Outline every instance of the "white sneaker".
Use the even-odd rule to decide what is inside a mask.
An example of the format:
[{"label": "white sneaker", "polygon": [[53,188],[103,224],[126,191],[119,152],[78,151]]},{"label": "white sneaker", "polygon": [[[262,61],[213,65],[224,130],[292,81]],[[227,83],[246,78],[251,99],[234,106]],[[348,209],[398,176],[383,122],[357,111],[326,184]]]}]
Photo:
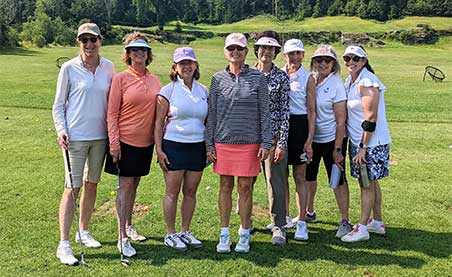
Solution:
[{"label": "white sneaker", "polygon": [[275,226],[273,223],[271,223],[267,225],[266,228],[268,231],[272,231]]},{"label": "white sneaker", "polygon": [[192,247],[199,248],[203,246],[202,242],[195,237],[191,231],[184,231],[186,232],[181,232],[179,235],[180,239],[187,245],[194,246]]},{"label": "white sneaker", "polygon": [[370,236],[369,237],[369,232],[363,228],[364,226],[360,224],[356,224],[358,225],[355,225],[352,231],[340,239],[344,242],[356,242],[360,241],[369,240]]},{"label": "white sneaker", "polygon": [[219,241],[219,242],[216,247],[217,252],[220,253],[230,253],[231,251],[231,242],[230,235],[228,234],[220,234]]},{"label": "white sneaker", "polygon": [[294,238],[296,240],[304,240],[302,241],[308,240],[308,233],[307,226],[305,221],[299,221],[301,220],[297,221],[296,230]]},{"label": "white sneaker", "polygon": [[369,218],[367,226],[368,232],[376,233],[377,234],[384,235],[386,234],[384,222],[378,223],[374,220],[375,219]]},{"label": "white sneaker", "polygon": [[129,238],[133,241],[139,241],[141,242],[146,240],[146,237],[138,233],[136,228],[132,225],[130,225],[126,227],[126,230],[125,230],[128,237]]},{"label": "white sneaker", "polygon": [[235,252],[242,253],[248,253],[250,249],[250,235],[248,234],[243,234],[239,235],[239,240],[235,248]]},{"label": "white sneaker", "polygon": [[122,247],[123,255],[127,257],[131,257],[137,254],[136,250],[133,247],[128,239],[129,238],[121,238],[123,239],[121,241],[119,240],[118,239],[117,247],[120,252],[121,250],[121,246],[120,244],[121,242],[122,241]]},{"label": "white sneaker", "polygon": [[187,246],[186,245],[181,239],[177,233],[173,234],[167,234],[164,239],[164,244],[167,246],[176,250],[183,251],[187,250]]},{"label": "white sneaker", "polygon": [[289,229],[294,228],[295,226],[295,224],[293,222],[291,217],[290,216],[286,216],[286,226],[285,224],[284,228]]},{"label": "white sneaker", "polygon": [[[80,230],[81,240],[84,245],[89,248],[97,248],[101,247],[101,246],[100,242],[99,242],[93,238],[93,237],[89,232],[89,231],[84,230]],[[76,231],[75,240],[75,242],[79,243],[80,240],[78,231],[77,233]]]},{"label": "white sneaker", "polygon": [[57,249],[56,256],[60,261],[63,264],[73,266],[73,265],[77,265],[80,263],[79,262],[75,257],[72,250],[71,246],[69,244],[67,245],[59,245]]}]

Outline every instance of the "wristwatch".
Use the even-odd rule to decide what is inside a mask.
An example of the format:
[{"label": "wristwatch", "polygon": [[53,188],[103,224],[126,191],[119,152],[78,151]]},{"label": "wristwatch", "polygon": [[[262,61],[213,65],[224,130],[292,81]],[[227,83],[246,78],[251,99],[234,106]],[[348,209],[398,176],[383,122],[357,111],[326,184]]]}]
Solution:
[{"label": "wristwatch", "polygon": [[362,141],[359,145],[359,148],[366,149],[367,149],[368,145],[367,144],[363,144]]}]

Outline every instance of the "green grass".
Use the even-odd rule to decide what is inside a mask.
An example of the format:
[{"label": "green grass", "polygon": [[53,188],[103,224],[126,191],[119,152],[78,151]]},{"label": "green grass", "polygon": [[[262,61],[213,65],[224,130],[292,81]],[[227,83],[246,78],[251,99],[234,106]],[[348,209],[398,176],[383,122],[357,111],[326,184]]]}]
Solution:
[{"label": "green grass", "polygon": [[[131,259],[133,266],[126,269],[119,264],[119,256],[115,247],[116,221],[113,208],[116,179],[104,173],[99,188],[95,214],[92,220],[91,231],[104,245],[99,249],[84,249],[89,267],[63,267],[55,257],[58,236],[57,209],[63,186],[63,159],[55,141],[55,133],[50,112],[58,71],[54,64],[56,57],[76,55],[78,48],[55,48],[0,50],[0,92],[0,154],[0,211],[2,276],[114,275],[159,276],[204,276],[208,275],[229,276],[312,276],[338,276],[342,275],[367,276],[452,276],[452,252],[452,152],[451,146],[452,123],[450,79],[452,75],[452,39],[448,38],[433,46],[407,46],[391,43],[381,48],[368,48],[369,56],[372,65],[388,88],[386,96],[387,112],[393,143],[391,147],[391,176],[382,181],[384,219],[388,227],[388,237],[373,236],[368,243],[345,244],[334,238],[338,215],[333,194],[326,184],[325,174],[321,171],[316,202],[316,209],[321,223],[309,226],[310,238],[309,242],[297,242],[291,239],[286,247],[275,247],[270,244],[271,235],[263,230],[268,222],[266,189],[261,175],[258,180],[254,196],[255,225],[258,229],[253,236],[252,249],[248,255],[219,255],[214,251],[220,224],[217,205],[218,179],[210,167],[206,170],[198,192],[198,203],[192,226],[206,245],[203,249],[177,253],[164,247],[162,243],[165,230],[161,205],[164,193],[164,184],[161,172],[153,162],[150,175],[142,179],[137,200],[138,206],[148,205],[150,210],[134,217],[135,224],[150,240],[137,245],[138,256]],[[227,65],[222,53],[223,39],[217,38],[210,40],[198,40],[192,44],[200,60],[202,83],[209,85],[211,74]],[[168,81],[172,52],[177,45],[153,43],[155,58],[150,68],[165,85]],[[445,72],[447,78],[444,83],[421,82],[425,65],[436,65]],[[359,219],[359,191],[356,180],[349,178],[351,203],[350,214],[353,223]],[[119,71],[125,68],[120,61],[122,46],[104,46],[102,54],[113,61]],[[239,224],[238,215],[232,215],[231,232],[235,233]],[[307,45],[305,66],[314,48]],[[253,53],[249,53],[247,62],[253,64],[255,60]],[[295,206],[292,199],[291,213],[295,215]],[[291,181],[291,196],[294,197],[294,185]],[[336,45],[339,54],[344,46]],[[279,55],[277,62],[281,66],[282,60]],[[293,238],[293,231],[289,231],[289,238]],[[78,254],[77,245],[73,243],[74,249]]]},{"label": "green grass", "polygon": [[[449,18],[439,17],[408,17],[396,20],[388,21],[384,23],[373,20],[366,20],[356,17],[339,16],[315,18],[307,18],[301,21],[297,21],[292,19],[288,20],[279,20],[273,17],[265,15],[262,15],[229,24],[214,25],[204,24],[191,24],[181,23],[182,30],[191,31],[209,31],[215,33],[244,32],[253,32],[271,29],[280,32],[306,32],[329,31],[356,32],[383,32],[393,30],[399,30],[413,28],[419,23],[426,23],[435,29],[439,30],[448,29],[452,29],[452,23]],[[169,22],[164,28],[168,30],[174,30],[177,21]],[[157,30],[156,26],[146,28],[149,30]]]}]

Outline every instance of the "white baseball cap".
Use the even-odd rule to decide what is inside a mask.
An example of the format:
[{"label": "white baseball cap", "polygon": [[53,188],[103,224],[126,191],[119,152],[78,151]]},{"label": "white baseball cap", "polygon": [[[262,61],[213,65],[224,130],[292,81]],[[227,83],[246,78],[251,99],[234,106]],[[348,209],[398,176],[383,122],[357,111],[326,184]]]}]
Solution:
[{"label": "white baseball cap", "polygon": [[304,48],[302,41],[298,39],[289,39],[291,40],[287,40],[284,45],[284,49],[283,53],[286,54],[296,51],[300,51],[304,52],[305,51]]},{"label": "white baseball cap", "polygon": [[265,45],[277,47],[281,48],[281,46],[275,38],[271,37],[262,37],[254,44],[258,46],[263,45]]},{"label": "white baseball cap", "polygon": [[228,35],[225,40],[225,44],[224,49],[232,45],[237,45],[242,47],[247,48],[247,40],[245,36],[241,33],[232,33]]},{"label": "white baseball cap", "polygon": [[348,54],[352,54],[354,55],[362,58],[367,56],[367,55],[363,48],[353,45],[355,46],[348,46],[345,50],[344,54],[342,55],[344,56]]}]

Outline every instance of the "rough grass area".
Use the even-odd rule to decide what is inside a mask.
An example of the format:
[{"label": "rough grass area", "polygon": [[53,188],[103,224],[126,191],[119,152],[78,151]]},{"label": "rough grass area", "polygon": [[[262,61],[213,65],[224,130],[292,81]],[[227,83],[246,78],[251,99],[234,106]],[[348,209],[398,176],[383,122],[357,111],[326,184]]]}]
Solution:
[{"label": "rough grass area", "polygon": [[[61,56],[75,56],[78,48],[60,48],[0,50],[0,92],[0,181],[0,251],[2,276],[123,276],[314,276],[452,276],[452,139],[451,85],[452,71],[452,39],[442,39],[438,45],[416,47],[390,43],[384,47],[368,49],[370,62],[388,88],[386,98],[388,119],[393,141],[391,148],[391,176],[381,182],[383,194],[383,215],[387,226],[387,237],[372,236],[370,241],[347,245],[334,237],[339,216],[332,191],[328,188],[323,168],[320,176],[316,204],[319,223],[309,225],[310,238],[308,242],[293,241],[294,230],[288,231],[289,243],[283,247],[275,247],[270,244],[271,234],[264,230],[268,222],[266,188],[261,175],[258,179],[254,195],[256,232],[252,236],[251,253],[244,255],[239,254],[221,255],[214,252],[220,225],[217,205],[219,180],[210,167],[206,169],[198,193],[198,202],[191,229],[204,241],[205,248],[179,253],[169,249],[162,244],[166,230],[161,209],[164,192],[164,184],[160,169],[153,163],[150,175],[143,178],[138,192],[134,223],[140,231],[149,238],[146,242],[134,244],[139,252],[128,269],[121,266],[115,240],[117,231],[114,205],[116,182],[115,177],[104,174],[98,189],[98,199],[90,230],[103,245],[101,249],[84,249],[89,267],[69,267],[60,265],[55,256],[59,235],[57,217],[59,200],[63,187],[63,158],[56,144],[51,112],[58,69],[55,65],[55,59]],[[192,44],[199,58],[202,83],[209,85],[212,73],[225,67],[226,63],[223,53],[223,40],[201,40]],[[153,43],[154,61],[149,68],[164,84],[168,82],[172,53],[176,45]],[[357,181],[348,176],[351,193],[350,215],[353,223],[359,219],[359,191]],[[421,82],[425,65],[433,65],[442,69],[447,77],[443,83]],[[103,55],[115,62],[117,71],[125,69],[120,61],[122,46],[105,46],[102,50]],[[238,215],[232,214],[231,229],[234,243],[239,223]],[[291,214],[295,216],[294,186],[291,180]],[[314,49],[308,45],[304,65],[309,67],[309,59]],[[247,63],[255,64],[254,54],[249,52]],[[336,45],[339,56],[345,48],[340,45]],[[78,253],[78,246],[73,242],[74,252]],[[280,55],[276,62],[281,66],[282,60]],[[74,227],[71,233],[72,239],[75,233]]]}]

